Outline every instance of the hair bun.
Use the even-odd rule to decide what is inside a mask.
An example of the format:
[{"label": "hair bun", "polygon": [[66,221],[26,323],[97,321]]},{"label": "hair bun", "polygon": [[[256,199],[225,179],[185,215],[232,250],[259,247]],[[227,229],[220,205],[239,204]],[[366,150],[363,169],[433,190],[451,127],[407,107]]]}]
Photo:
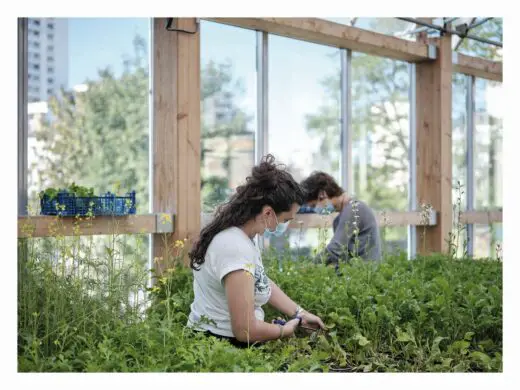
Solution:
[{"label": "hair bun", "polygon": [[266,189],[271,189],[275,188],[278,184],[279,175],[280,171],[275,163],[274,164],[275,159],[273,155],[269,154],[264,157],[259,165],[253,167],[252,172],[252,176],[248,179],[249,184]]}]

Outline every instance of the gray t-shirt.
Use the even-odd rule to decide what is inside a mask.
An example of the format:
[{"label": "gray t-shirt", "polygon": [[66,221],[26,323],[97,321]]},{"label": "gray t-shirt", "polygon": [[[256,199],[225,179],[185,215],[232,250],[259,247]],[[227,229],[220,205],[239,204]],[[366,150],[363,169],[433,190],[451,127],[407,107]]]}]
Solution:
[{"label": "gray t-shirt", "polygon": [[316,262],[324,258],[325,264],[337,264],[340,259],[348,261],[350,258],[358,256],[365,260],[381,261],[381,244],[378,224],[375,214],[367,204],[361,201],[352,198],[343,208],[339,215],[334,219],[333,224],[334,235],[324,251],[316,257]]}]

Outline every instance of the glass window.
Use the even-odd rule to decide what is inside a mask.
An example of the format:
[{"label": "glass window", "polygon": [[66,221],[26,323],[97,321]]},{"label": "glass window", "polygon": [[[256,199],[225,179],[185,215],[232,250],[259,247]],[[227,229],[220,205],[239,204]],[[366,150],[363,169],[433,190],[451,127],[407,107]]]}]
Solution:
[{"label": "glass window", "polygon": [[349,191],[377,210],[389,209],[403,211],[408,210],[409,145],[409,71],[406,63],[358,53],[352,55],[352,87],[353,173],[354,188]]},{"label": "glass window", "polygon": [[495,224],[487,225],[475,225],[474,232],[474,258],[502,258],[503,246],[503,226],[500,222]]},{"label": "glass window", "polygon": [[[54,43],[54,65],[49,67],[44,58],[41,63],[43,68],[54,72],[51,79],[57,85],[63,86],[63,90],[58,92],[44,84],[40,86],[49,94],[38,98],[30,94],[28,108],[29,133],[28,142],[28,182],[29,214],[39,214],[39,192],[50,187],[57,189],[66,188],[73,184],[93,189],[96,196],[109,192],[120,194],[136,190],[137,214],[146,214],[149,210],[148,182],[149,178],[149,80],[150,20],[125,18],[60,18],[53,21],[51,26],[60,33],[60,39]],[[72,242],[80,255],[72,258],[65,252],[58,257],[78,267],[85,267],[85,262],[102,265],[103,271],[87,276],[101,281],[107,278],[104,268],[109,260],[128,271],[122,273],[127,283],[133,283],[135,264],[149,268],[148,253],[149,235],[112,235],[108,236],[83,236],[78,240],[68,236],[59,247],[54,238],[34,239],[35,245],[43,245],[37,252],[42,259],[48,252],[55,253]],[[48,73],[41,78],[50,82]]]},{"label": "glass window", "polygon": [[374,17],[360,17],[356,18],[348,17],[343,17],[341,18],[323,18],[323,19],[342,24],[383,34],[390,35],[409,40],[415,40],[415,36],[409,33],[416,28],[415,24],[397,19],[392,17],[384,17],[380,18]]},{"label": "glass window", "polygon": [[[278,161],[286,165],[297,181],[301,181],[315,170],[321,170],[331,174],[341,185],[340,168],[341,151],[340,146],[340,64],[339,49],[278,36],[270,35],[268,44],[269,50],[268,102],[269,112],[268,141],[268,151],[274,155]],[[288,235],[289,244],[293,249],[316,248],[325,235],[332,236],[332,228],[323,229],[304,229],[299,232],[292,230]],[[276,239],[276,246],[285,245]]]},{"label": "glass window", "polygon": [[269,38],[269,119],[268,150],[279,160],[288,166],[296,180],[301,180],[315,170],[324,170],[340,181],[340,127],[340,61],[338,49],[272,35]]},{"label": "glass window", "polygon": [[453,204],[458,206],[460,199],[460,207],[462,211],[466,210],[467,198],[466,200],[467,188],[467,165],[466,161],[467,155],[466,139],[467,133],[467,76],[457,73],[452,76],[452,151],[453,155],[452,162],[452,198]]},{"label": "glass window", "polygon": [[[55,95],[38,105],[29,105],[28,110],[32,137],[29,137],[28,174],[30,204],[35,211],[39,210],[38,193],[48,187],[63,188],[74,182],[78,185],[93,188],[97,195],[119,188],[119,193],[135,190],[137,194],[137,213],[147,213],[149,201],[148,186],[149,175],[148,158],[149,126],[149,65],[148,61],[150,19],[113,18],[61,18],[53,21],[53,27],[66,35],[56,46],[53,66],[48,66],[44,60],[41,65],[54,74],[42,80],[62,86],[64,92],[55,94],[53,88],[43,85],[48,95]],[[131,59],[125,62],[121,59],[125,56]],[[82,89],[74,88],[82,84]]]},{"label": "glass window", "polygon": [[503,125],[503,108],[505,105],[504,95],[501,83],[480,79],[476,79],[475,111],[475,209],[481,209],[502,207],[502,162],[503,154],[502,147]]},{"label": "glass window", "polygon": [[201,144],[202,154],[201,168],[202,190],[202,211],[208,213],[213,211],[217,205],[225,201],[238,185],[244,183],[255,163],[255,142],[257,102],[256,45],[256,32],[206,21],[201,21]]},{"label": "glass window", "polygon": [[[472,56],[481,57],[493,60],[501,60],[503,56],[503,49],[500,47],[486,43],[481,42],[471,39],[463,39],[458,49],[458,52]],[[470,34],[479,37],[499,42],[502,42],[503,38],[503,18],[493,18],[470,30]],[[466,24],[478,23],[484,19],[482,18],[461,18]],[[458,36],[453,38],[454,49],[455,48],[459,40]]]}]

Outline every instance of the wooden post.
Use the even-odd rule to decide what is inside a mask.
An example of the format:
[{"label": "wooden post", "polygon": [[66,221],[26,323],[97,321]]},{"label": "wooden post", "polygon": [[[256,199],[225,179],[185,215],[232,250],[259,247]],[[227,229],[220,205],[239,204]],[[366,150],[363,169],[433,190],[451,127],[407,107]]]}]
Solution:
[{"label": "wooden post", "polygon": [[447,240],[452,229],[452,136],[451,106],[452,98],[452,61],[451,38],[450,34],[429,41],[437,46],[437,59],[432,62],[422,62],[416,64],[416,94],[417,186],[417,199],[420,205],[429,204],[438,212],[437,225],[430,227],[420,227],[417,231],[418,253],[447,252],[449,248]]},{"label": "wooden post", "polygon": [[200,231],[200,41],[200,32],[196,18],[175,18],[172,28],[196,32],[192,34],[185,32],[170,31],[166,30],[167,18],[155,18],[153,24],[153,125],[153,211],[175,214],[174,234],[154,234],[153,243],[153,258],[163,258],[154,266],[160,274],[168,264],[164,264],[171,253],[176,240],[186,240],[186,250]]}]

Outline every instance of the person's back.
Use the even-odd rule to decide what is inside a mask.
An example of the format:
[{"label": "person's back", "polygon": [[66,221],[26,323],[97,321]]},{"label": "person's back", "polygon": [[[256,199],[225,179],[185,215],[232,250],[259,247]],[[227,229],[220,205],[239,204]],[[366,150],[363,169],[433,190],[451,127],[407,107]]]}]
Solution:
[{"label": "person's back", "polygon": [[315,261],[322,261],[327,264],[336,263],[341,259],[348,261],[353,257],[359,257],[365,260],[381,261],[381,244],[378,224],[375,214],[367,204],[359,200],[350,198],[331,176],[323,172],[315,172],[302,182],[302,186],[306,189],[306,204],[314,208],[319,213],[323,210],[330,211],[339,211],[339,215],[333,220],[334,235],[324,251],[317,256]]},{"label": "person's back", "polygon": [[336,262],[341,258],[348,260],[353,257],[359,257],[368,260],[373,260],[377,261],[381,260],[381,244],[378,224],[376,216],[370,207],[364,202],[354,199],[350,199],[345,205],[333,222],[334,236],[326,247],[329,254],[327,262]]}]

